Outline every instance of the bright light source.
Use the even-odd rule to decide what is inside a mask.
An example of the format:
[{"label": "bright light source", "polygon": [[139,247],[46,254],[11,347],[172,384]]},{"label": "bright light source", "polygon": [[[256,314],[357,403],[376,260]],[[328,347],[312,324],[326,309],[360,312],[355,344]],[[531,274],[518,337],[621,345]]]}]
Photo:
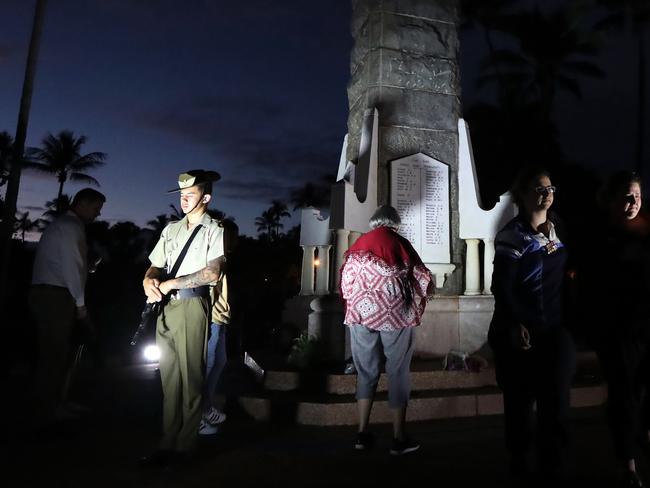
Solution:
[{"label": "bright light source", "polygon": [[320,261],[318,258],[314,260],[314,266],[318,267],[319,265],[320,267]]},{"label": "bright light source", "polygon": [[151,362],[155,362],[159,360],[161,355],[160,350],[157,346],[153,345],[149,345],[144,348],[143,353],[144,356],[147,361]]}]

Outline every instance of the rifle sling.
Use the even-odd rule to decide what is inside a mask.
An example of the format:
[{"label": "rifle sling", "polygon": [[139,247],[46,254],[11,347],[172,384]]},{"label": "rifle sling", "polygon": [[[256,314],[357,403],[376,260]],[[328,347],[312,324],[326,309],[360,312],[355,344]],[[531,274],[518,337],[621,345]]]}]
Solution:
[{"label": "rifle sling", "polygon": [[191,244],[198,232],[202,226],[202,224],[197,224],[197,225],[193,232],[185,244],[182,250],[174,264],[168,276],[168,279],[172,279],[175,278],[178,271],[188,251]]}]

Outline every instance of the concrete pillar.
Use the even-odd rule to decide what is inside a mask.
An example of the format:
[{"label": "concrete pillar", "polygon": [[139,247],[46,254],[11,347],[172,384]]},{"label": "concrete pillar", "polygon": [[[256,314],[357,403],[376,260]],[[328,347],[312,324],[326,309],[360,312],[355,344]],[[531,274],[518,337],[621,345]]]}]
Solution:
[{"label": "concrete pillar", "polygon": [[[351,29],[354,45],[350,55],[351,76],[347,87],[349,108],[347,159],[359,163],[355,168],[355,181],[369,172],[364,156],[367,145],[362,143],[367,132],[368,110],[379,109],[379,127],[377,145],[377,205],[390,202],[390,162],[409,155],[423,153],[448,165],[450,170],[449,190],[450,194],[451,262],[461,269],[463,244],[459,237],[458,186],[458,119],[461,112],[460,74],[458,61],[459,45],[457,28],[460,0],[354,0],[352,4]],[[445,294],[457,295],[462,293],[462,273],[453,273],[446,279]],[[354,227],[343,225],[348,229],[361,230]]]},{"label": "concrete pillar", "polygon": [[303,250],[302,268],[301,275],[301,284],[300,295],[314,295],[314,256],[315,246],[302,246]]},{"label": "concrete pillar", "polygon": [[338,363],[343,363],[349,355],[349,341],[346,336],[347,328],[343,323],[344,317],[344,303],[340,296],[336,295],[325,295],[314,298],[310,303],[310,306],[313,311],[309,314],[308,321],[308,335],[319,340],[323,347],[325,355],[324,359],[328,361],[334,361]]},{"label": "concrete pillar", "polygon": [[340,291],[340,272],[343,262],[344,253],[346,252],[348,248],[349,237],[350,231],[343,229],[337,229],[336,231],[334,255],[334,263],[333,272],[334,276],[333,285],[333,292],[338,294]]},{"label": "concrete pillar", "polygon": [[484,239],[484,260],[483,264],[484,276],[484,284],[483,295],[490,295],[493,293],[491,291],[493,268],[493,264],[495,253],[495,247],[493,239]]},{"label": "concrete pillar", "polygon": [[322,245],[318,247],[318,253],[319,265],[316,271],[316,286],[315,295],[326,295],[329,293],[330,287],[329,289],[330,265],[329,252],[332,246],[330,245]]},{"label": "concrete pillar", "polygon": [[468,295],[472,296],[481,294],[480,281],[480,274],[479,239],[465,239],[466,245],[465,281],[465,290],[464,295]]},{"label": "concrete pillar", "polygon": [[361,232],[351,231],[350,232],[348,238],[348,248],[352,247],[356,241],[362,234]]}]

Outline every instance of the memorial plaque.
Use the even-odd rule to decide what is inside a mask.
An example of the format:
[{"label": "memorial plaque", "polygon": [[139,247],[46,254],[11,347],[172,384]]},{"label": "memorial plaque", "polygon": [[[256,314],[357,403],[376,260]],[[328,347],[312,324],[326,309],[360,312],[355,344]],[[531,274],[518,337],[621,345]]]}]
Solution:
[{"label": "memorial plaque", "polygon": [[449,192],[449,166],[423,154],[419,153],[396,160],[391,163],[391,205],[396,208],[402,221],[399,233],[409,240],[425,263],[450,263],[450,227]]}]

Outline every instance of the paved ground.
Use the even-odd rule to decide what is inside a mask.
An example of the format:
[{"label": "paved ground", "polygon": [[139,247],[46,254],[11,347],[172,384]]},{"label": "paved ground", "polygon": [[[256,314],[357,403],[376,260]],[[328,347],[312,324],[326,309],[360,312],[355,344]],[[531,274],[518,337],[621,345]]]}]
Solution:
[{"label": "paved ground", "polygon": [[[142,470],[137,467],[137,458],[155,447],[160,421],[160,390],[152,367],[113,368],[101,374],[90,373],[72,395],[93,408],[84,418],[63,424],[58,431],[43,435],[28,435],[29,421],[19,407],[24,399],[21,377],[14,375],[10,382],[12,403],[5,400],[3,448],[3,460],[9,462],[2,470],[2,486],[63,488],[72,487],[143,487],[316,486],[405,486],[415,484],[434,487],[441,486],[452,488],[518,486],[507,483],[501,416],[412,423],[408,426],[411,434],[423,442],[420,451],[398,459],[388,455],[390,433],[388,425],[376,426],[375,431],[379,436],[379,444],[373,452],[359,454],[351,449],[355,429],[349,427],[333,428],[304,427],[286,424],[261,424],[246,418],[244,414],[231,407],[229,419],[220,433],[202,444],[194,461],[187,467],[160,471]],[[571,481],[570,486],[600,487],[617,486],[615,468],[601,409],[574,410]]]}]

